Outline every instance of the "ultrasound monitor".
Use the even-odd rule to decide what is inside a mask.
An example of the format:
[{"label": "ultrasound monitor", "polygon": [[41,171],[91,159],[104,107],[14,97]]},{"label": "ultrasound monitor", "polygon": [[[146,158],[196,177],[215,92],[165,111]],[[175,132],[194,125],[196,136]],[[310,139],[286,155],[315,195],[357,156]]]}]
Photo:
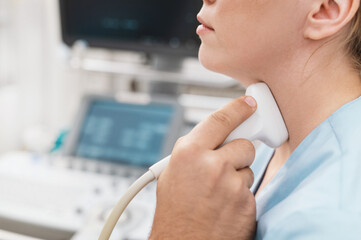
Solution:
[{"label": "ultrasound monitor", "polygon": [[148,167],[166,155],[170,154],[172,147],[178,136],[181,123],[180,107],[171,101],[155,100],[147,104],[139,104],[121,103],[111,98],[93,97],[85,98],[83,105],[83,109],[77,122],[71,133],[68,153],[73,156],[88,159],[96,159],[100,161],[108,161],[127,165]]},{"label": "ultrasound monitor", "polygon": [[201,8],[202,4],[202,0],[185,0],[181,1],[161,0],[59,0],[63,40],[67,45],[72,46],[76,40],[85,40],[92,47],[98,47],[141,51],[148,53],[154,53],[162,55],[191,56],[196,56],[200,44],[200,40],[196,33],[196,29],[199,24],[196,18],[197,14]]}]

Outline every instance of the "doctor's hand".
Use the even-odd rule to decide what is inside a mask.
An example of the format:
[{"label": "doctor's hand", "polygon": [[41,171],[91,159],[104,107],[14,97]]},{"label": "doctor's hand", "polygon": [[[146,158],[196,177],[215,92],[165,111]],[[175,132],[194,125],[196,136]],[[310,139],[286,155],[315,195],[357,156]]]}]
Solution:
[{"label": "doctor's hand", "polygon": [[189,134],[179,139],[174,147],[169,165],[159,177],[157,192],[157,205],[150,240],[163,240],[168,239],[177,240],[181,239],[204,240],[217,240],[221,239],[232,240],[252,239],[256,228],[256,209],[255,198],[249,189],[253,182],[253,174],[249,167],[254,159],[255,151],[251,142],[244,139],[235,140],[217,149],[230,133],[256,111],[256,104],[246,104],[254,99],[250,97],[242,97],[233,101],[196,126]]}]

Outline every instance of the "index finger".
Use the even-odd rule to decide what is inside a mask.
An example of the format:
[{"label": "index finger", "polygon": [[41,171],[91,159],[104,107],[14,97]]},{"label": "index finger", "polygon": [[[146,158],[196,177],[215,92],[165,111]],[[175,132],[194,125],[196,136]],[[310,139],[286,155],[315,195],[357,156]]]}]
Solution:
[{"label": "index finger", "polygon": [[190,136],[195,139],[196,139],[198,144],[202,146],[212,150],[216,148],[222,144],[230,133],[254,113],[256,109],[256,102],[253,97],[247,96],[243,96],[232,101],[222,108],[209,116],[209,117],[200,123],[191,131]]}]

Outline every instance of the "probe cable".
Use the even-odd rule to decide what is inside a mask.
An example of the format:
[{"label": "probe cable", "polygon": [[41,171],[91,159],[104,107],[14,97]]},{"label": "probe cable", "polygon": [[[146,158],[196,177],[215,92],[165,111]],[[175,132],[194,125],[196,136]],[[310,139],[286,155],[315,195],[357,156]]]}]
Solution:
[{"label": "probe cable", "polygon": [[170,159],[171,155],[170,155],[150,167],[148,171],[139,178],[130,186],[117,203],[110,214],[103,228],[98,240],[108,240],[120,217],[128,205],[137,194],[148,184],[156,179],[158,179],[161,173],[165,168],[167,166]]}]

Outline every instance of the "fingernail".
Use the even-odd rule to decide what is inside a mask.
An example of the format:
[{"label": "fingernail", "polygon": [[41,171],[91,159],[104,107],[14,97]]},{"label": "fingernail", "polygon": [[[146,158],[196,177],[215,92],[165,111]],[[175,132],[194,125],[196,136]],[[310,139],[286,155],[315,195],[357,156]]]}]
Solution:
[{"label": "fingernail", "polygon": [[249,106],[253,108],[256,107],[257,104],[254,98],[249,96],[246,96],[244,100]]}]

